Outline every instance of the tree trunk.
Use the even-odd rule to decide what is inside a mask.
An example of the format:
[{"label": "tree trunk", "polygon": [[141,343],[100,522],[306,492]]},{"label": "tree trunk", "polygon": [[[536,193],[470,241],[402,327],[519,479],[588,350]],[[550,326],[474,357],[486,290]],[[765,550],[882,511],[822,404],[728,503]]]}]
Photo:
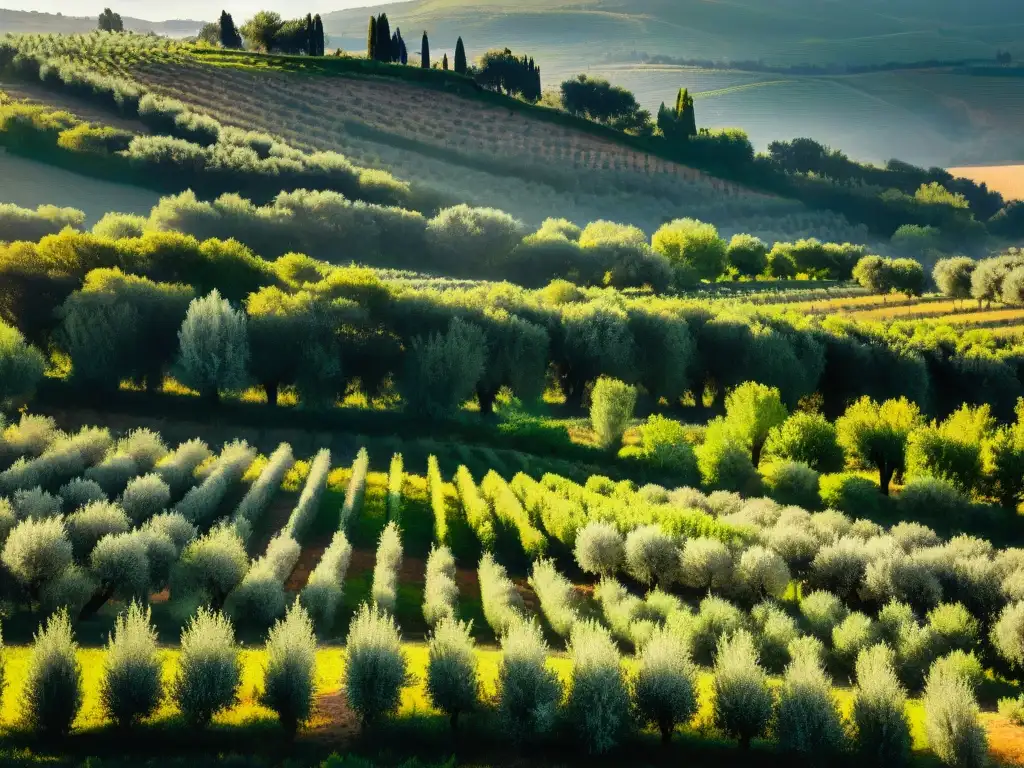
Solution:
[{"label": "tree trunk", "polygon": [[277,406],[279,397],[279,390],[280,386],[279,382],[269,382],[264,384],[264,388],[266,393],[268,404],[271,406]]},{"label": "tree trunk", "polygon": [[745,735],[740,737],[739,742],[739,747],[741,751],[749,751],[751,744],[751,737]]},{"label": "tree trunk", "polygon": [[889,496],[890,492],[890,485],[895,469],[886,463],[884,463],[879,467],[880,485],[881,493],[886,496]]},{"label": "tree trunk", "polygon": [[673,730],[673,725],[670,721],[666,722],[664,721],[660,723],[661,741],[663,746],[669,745],[671,741]]},{"label": "tree trunk", "polygon": [[220,401],[220,395],[219,390],[215,386],[214,388],[204,393],[203,397],[210,405],[215,406],[219,405]]},{"label": "tree trunk", "polygon": [[486,389],[481,386],[477,386],[477,393],[481,415],[489,416],[494,413],[494,404],[497,393]]},{"label": "tree trunk", "polygon": [[79,620],[84,620],[91,617],[112,597],[115,590],[112,585],[99,588],[81,610],[79,616]]},{"label": "tree trunk", "polygon": [[450,726],[453,731],[457,731],[458,729],[459,711],[457,710],[450,715]]},{"label": "tree trunk", "polygon": [[752,444],[752,462],[755,469],[758,468],[763,450],[765,442],[764,440],[757,440],[755,439]]}]

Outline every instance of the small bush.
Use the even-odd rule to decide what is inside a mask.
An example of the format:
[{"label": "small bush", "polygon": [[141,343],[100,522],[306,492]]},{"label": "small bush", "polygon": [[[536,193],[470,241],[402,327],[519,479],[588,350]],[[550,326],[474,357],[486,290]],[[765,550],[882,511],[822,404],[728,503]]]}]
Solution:
[{"label": "small bush", "polygon": [[944,764],[958,768],[979,768],[987,764],[988,744],[985,730],[979,721],[979,709],[971,684],[961,676],[940,667],[933,667],[928,676],[922,701],[924,706],[924,726],[930,747]]},{"label": "small bush", "polygon": [[934,674],[947,674],[957,676],[963,679],[973,691],[977,691],[986,678],[981,662],[973,651],[969,652],[957,650],[935,659],[928,671],[929,675]]},{"label": "small bush", "polygon": [[733,564],[732,554],[725,543],[717,539],[700,537],[686,540],[682,550],[680,569],[680,579],[686,586],[704,591],[722,591],[732,584]]},{"label": "small bush", "polygon": [[456,570],[454,557],[447,546],[433,547],[427,559],[425,580],[423,612],[425,620],[430,627],[436,626],[441,619],[446,617],[452,619],[456,618],[456,614],[459,590],[455,580]]},{"label": "small bush", "polygon": [[678,633],[687,643],[694,661],[704,666],[710,666],[713,662],[715,653],[722,639],[745,627],[747,618],[743,611],[735,605],[719,597],[711,595],[702,599],[698,613],[692,615],[682,612],[670,616],[667,624],[669,628]]},{"label": "small bush", "polygon": [[679,551],[674,540],[656,525],[650,525],[635,529],[627,535],[625,543],[625,566],[628,573],[639,582],[649,585],[667,586],[677,581],[680,567]]},{"label": "small bush", "polygon": [[43,584],[55,578],[71,564],[73,555],[72,544],[68,538],[63,521],[59,517],[39,520],[26,519],[16,525],[7,537],[0,559],[7,570],[31,595],[36,596]]},{"label": "small bush", "polygon": [[1000,614],[991,632],[991,640],[995,648],[1002,658],[1016,667],[1024,667],[1024,601],[1007,605]]},{"label": "small bush", "polygon": [[864,598],[882,605],[893,599],[910,604],[917,612],[922,613],[936,606],[942,598],[942,586],[930,567],[919,559],[906,556],[901,551],[872,560],[866,568],[862,590]]},{"label": "small bush", "polygon": [[852,612],[837,626],[833,629],[832,636],[833,649],[837,659],[847,671],[853,671],[860,652],[875,643],[877,639],[877,628],[871,618],[860,612]]},{"label": "small bush", "polygon": [[767,676],[758,663],[758,658],[753,638],[747,630],[740,630],[720,641],[715,659],[713,689],[714,693],[713,710],[715,723],[723,732],[739,741],[741,749],[748,749],[753,738],[761,737],[766,731],[773,711],[773,698],[767,683]]},{"label": "small bush", "polygon": [[789,647],[800,636],[796,622],[792,617],[773,602],[766,601],[755,606],[751,612],[751,617],[758,630],[757,643],[761,662],[771,674],[780,674],[790,660]]},{"label": "small bush", "polygon": [[845,456],[842,448],[839,444],[835,426],[822,415],[813,413],[798,412],[789,416],[783,424],[773,428],[770,432],[765,447],[765,453],[769,456],[788,461],[804,463],[817,472],[831,473],[842,471],[845,461]]},{"label": "small bush", "polygon": [[294,735],[298,727],[308,719],[312,711],[315,689],[316,640],[312,622],[301,604],[295,603],[288,611],[284,619],[278,621],[270,631],[266,645],[267,665],[264,677],[264,685],[260,700],[262,704],[277,713],[282,726],[289,735]]},{"label": "small bush", "polygon": [[78,617],[97,589],[97,584],[91,573],[84,567],[73,563],[57,576],[45,584],[40,592],[40,605],[44,615],[64,610],[71,616]]},{"label": "small bush", "polygon": [[841,601],[848,601],[859,587],[867,568],[868,554],[863,543],[852,537],[845,537],[821,548],[812,562],[808,577],[808,581],[813,588],[828,591],[836,595]]},{"label": "small bush", "polygon": [[820,505],[820,481],[818,473],[805,464],[791,461],[777,461],[767,465],[762,472],[769,495],[780,504],[799,506],[808,509],[814,509]]},{"label": "small bush", "polygon": [[787,668],[779,694],[775,725],[775,735],[781,752],[792,754],[811,764],[827,764],[841,752],[846,741],[842,719],[832,694],[831,683],[818,662],[806,656],[797,657]]},{"label": "small bush", "polygon": [[946,603],[939,605],[927,614],[928,625],[934,637],[935,653],[942,655],[954,650],[966,651],[976,647],[979,641],[980,629],[979,623],[961,603]]},{"label": "small bush", "polygon": [[969,508],[969,502],[950,483],[930,477],[921,477],[907,481],[896,500],[896,508],[901,518],[911,520],[926,520],[955,521],[967,513]]},{"label": "small bush", "polygon": [[449,717],[452,728],[457,728],[459,716],[475,708],[478,698],[480,685],[477,670],[477,662],[469,624],[460,622],[448,615],[437,621],[428,643],[428,661],[426,683],[427,693],[434,707]]},{"label": "small bush", "polygon": [[504,568],[496,562],[490,553],[485,553],[480,562],[478,572],[482,605],[485,618],[497,637],[501,638],[510,627],[522,620],[525,610],[522,599]]},{"label": "small bush", "polygon": [[163,511],[168,507],[171,497],[170,488],[158,474],[152,473],[131,479],[118,502],[136,525]]},{"label": "small bush", "polygon": [[580,740],[591,754],[603,754],[615,746],[628,724],[630,703],[620,662],[619,652],[608,630],[594,622],[579,622],[573,627],[568,649],[573,665],[573,675],[567,703],[567,715]]},{"label": "small bush", "polygon": [[108,535],[127,532],[131,527],[131,522],[122,508],[116,504],[101,501],[91,503],[68,516],[66,522],[75,558],[80,561],[87,561],[91,553],[98,541]]},{"label": "small bush", "polygon": [[852,716],[855,750],[865,765],[888,767],[906,765],[909,761],[911,742],[910,729],[905,710],[906,694],[892,667],[892,652],[882,645],[862,650],[857,658],[856,667],[857,686],[854,692]]},{"label": "small bush", "polygon": [[622,567],[625,557],[625,541],[622,535],[614,525],[608,522],[596,521],[589,523],[578,531],[574,550],[576,562],[584,572],[602,577],[611,577]]},{"label": "small bush", "polygon": [[407,664],[401,649],[401,638],[393,617],[378,608],[365,603],[357,612],[351,623],[346,641],[345,676],[344,683],[349,705],[358,714],[365,729],[397,711],[402,687],[408,683]]},{"label": "small bush", "polygon": [[591,404],[590,415],[592,426],[596,434],[598,446],[603,449],[617,449],[621,444],[623,435],[632,417],[636,405],[637,393],[636,388],[615,379],[602,377],[595,383],[591,396]]},{"label": "small bush", "polygon": [[61,514],[62,505],[60,499],[37,487],[32,489],[17,490],[13,496],[13,504],[19,519],[43,519],[57,517]]},{"label": "small bush", "polygon": [[216,714],[234,705],[241,683],[241,668],[234,640],[234,631],[230,622],[224,615],[201,608],[182,632],[177,676],[172,684],[172,695],[186,721],[194,727],[205,727]]},{"label": "small bush", "polygon": [[375,604],[382,610],[394,614],[397,598],[397,587],[398,571],[401,566],[403,551],[400,530],[393,521],[388,523],[381,534],[377,550],[376,559],[373,575],[372,598]]},{"label": "small bush", "polygon": [[243,543],[233,528],[223,527],[214,529],[207,535],[188,544],[184,549],[172,575],[172,596],[186,595],[201,603],[208,603],[216,609],[222,607],[227,596],[241,583],[249,568],[249,559]]},{"label": "small bush", "polygon": [[519,619],[511,624],[501,638],[502,656],[497,679],[497,714],[503,730],[517,742],[548,733],[554,727],[559,703],[562,697],[562,686],[558,675],[546,665],[548,649],[539,626],[535,623]]},{"label": "small bush", "polygon": [[541,611],[554,632],[567,638],[580,618],[577,606],[576,594],[572,583],[560,573],[551,559],[542,559],[534,562],[529,582],[539,600]]},{"label": "small bush", "polygon": [[820,476],[820,490],[821,500],[824,506],[851,515],[860,515],[873,516],[879,512],[882,502],[878,483],[854,473],[839,473]]},{"label": "small bush", "polygon": [[340,531],[335,533],[331,543],[325,551],[298,598],[314,622],[318,632],[323,636],[327,634],[334,625],[336,611],[342,600],[344,581],[351,555],[351,547],[344,533]]},{"label": "small bush", "polygon": [[82,669],[77,657],[77,649],[70,621],[66,612],[60,611],[49,618],[43,628],[35,635],[34,644],[21,700],[23,719],[28,729],[50,737],[60,737],[69,733],[82,705]]},{"label": "small bush", "polygon": [[819,590],[807,594],[800,602],[800,610],[805,620],[809,630],[814,636],[823,641],[831,641],[833,630],[848,616],[848,610],[839,598],[828,592]]},{"label": "small bush", "polygon": [[96,481],[81,478],[75,478],[61,487],[58,492],[63,502],[64,511],[71,512],[92,502],[107,501],[107,495]]},{"label": "small bush", "polygon": [[633,681],[633,702],[640,720],[643,724],[653,724],[660,731],[663,743],[667,743],[677,725],[687,723],[695,714],[697,706],[694,670],[685,647],[680,640],[664,629],[656,629],[639,654],[636,675]]},{"label": "small bush", "polygon": [[154,713],[163,695],[163,683],[157,645],[157,633],[151,622],[151,610],[133,602],[117,617],[114,630],[108,641],[104,675],[101,685],[100,695],[103,708],[108,717],[121,727],[133,725]]},{"label": "small bush", "polygon": [[784,560],[775,552],[759,545],[752,545],[741,555],[735,571],[735,583],[753,602],[768,598],[781,598],[785,593],[791,578],[789,570]]}]

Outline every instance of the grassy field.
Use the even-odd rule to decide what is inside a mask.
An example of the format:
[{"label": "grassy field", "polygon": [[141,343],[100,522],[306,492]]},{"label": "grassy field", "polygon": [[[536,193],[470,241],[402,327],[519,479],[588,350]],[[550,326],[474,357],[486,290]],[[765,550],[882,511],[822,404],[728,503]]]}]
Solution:
[{"label": "grassy field", "polygon": [[0,150],[0,201],[33,208],[39,205],[46,204],[77,208],[86,214],[86,225],[92,225],[110,210],[146,215],[159,199],[159,194],[153,191],[78,175],[53,166],[12,155]]}]

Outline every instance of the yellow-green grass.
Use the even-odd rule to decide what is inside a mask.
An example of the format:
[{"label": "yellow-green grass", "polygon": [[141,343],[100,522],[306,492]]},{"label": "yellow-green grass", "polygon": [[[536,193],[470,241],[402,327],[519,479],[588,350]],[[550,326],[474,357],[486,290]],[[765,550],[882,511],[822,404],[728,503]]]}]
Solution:
[{"label": "yellow-green grass", "polygon": [[804,301],[798,301],[776,305],[789,310],[811,314],[841,313],[887,307],[919,306],[942,300],[941,297],[908,298],[900,296],[891,296],[885,297],[875,294],[868,295],[819,299]]},{"label": "yellow-green grass", "polygon": [[878,306],[867,309],[856,308],[843,313],[855,319],[873,321],[881,320],[904,319],[946,318],[961,312],[966,314],[971,304],[965,306],[963,302],[952,300],[934,299],[936,300],[918,300],[906,303]]},{"label": "yellow-green grass", "polygon": [[[240,653],[242,679],[238,704],[214,718],[214,727],[231,728],[273,724],[277,718],[273,712],[259,703],[266,663],[266,652],[261,649],[242,649]],[[75,732],[90,732],[110,725],[103,711],[100,692],[106,653],[103,649],[80,649],[78,655],[82,667],[83,705],[74,725]],[[402,690],[399,718],[439,714],[430,703],[425,684],[429,648],[423,643],[404,643],[403,649],[412,683]],[[6,648],[8,683],[0,713],[0,733],[18,729],[21,721],[21,704],[32,653],[30,646],[18,646]],[[315,692],[318,698],[340,694],[343,689],[345,654],[344,648],[325,648],[317,651]],[[698,683],[699,709],[690,725],[697,731],[706,732],[712,727],[713,677],[709,671],[700,672]],[[494,698],[501,654],[498,650],[478,649],[476,653],[481,684],[481,694],[485,700]],[[907,705],[915,750],[924,750],[928,747],[923,728],[923,708],[918,700],[910,700]],[[168,690],[176,675],[180,651],[176,648],[166,647],[160,650],[164,683]],[[566,686],[571,682],[572,662],[566,654],[552,652],[546,662]],[[152,726],[174,726],[179,722],[177,710],[172,701],[166,698],[149,722]],[[842,711],[848,718],[853,702],[853,691],[848,688],[835,688],[834,693]],[[306,726],[311,730],[330,728],[331,720],[321,708]],[[636,661],[628,656],[622,663],[627,676],[635,671]],[[778,687],[779,679],[771,678],[771,684]]]}]

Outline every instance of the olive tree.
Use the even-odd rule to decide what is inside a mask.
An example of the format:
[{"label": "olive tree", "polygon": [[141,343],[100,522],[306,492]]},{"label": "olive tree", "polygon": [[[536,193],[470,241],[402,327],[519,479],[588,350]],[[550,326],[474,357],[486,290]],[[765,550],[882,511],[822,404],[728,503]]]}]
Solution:
[{"label": "olive tree", "polygon": [[598,445],[605,450],[618,448],[635,409],[637,396],[636,388],[618,380],[602,376],[596,383],[591,394],[591,407],[590,411],[591,423],[597,437]]},{"label": "olive tree", "polygon": [[971,297],[972,275],[977,265],[974,260],[966,257],[952,257],[937,261],[932,273],[933,279],[941,293],[950,299],[962,301]]},{"label": "olive tree", "polygon": [[765,444],[772,429],[784,423],[788,415],[787,409],[783,404],[778,389],[754,382],[747,382],[737,387],[726,396],[726,415],[725,419],[727,428],[750,452],[753,465],[758,467]]},{"label": "olive tree", "polygon": [[769,433],[764,449],[766,455],[780,459],[804,463],[817,472],[826,473],[842,471],[845,463],[845,455],[839,443],[836,427],[823,416],[816,413],[798,412],[789,416],[783,423],[772,428]]},{"label": "olive tree", "polygon": [[840,443],[849,457],[866,467],[874,467],[878,469],[881,492],[887,496],[893,476],[905,470],[907,444],[911,432],[921,424],[921,418],[918,406],[904,398],[886,401],[880,405],[866,395],[851,405],[836,423]]},{"label": "olive tree", "polygon": [[422,412],[434,417],[452,416],[474,392],[485,370],[486,358],[486,337],[478,325],[457,318],[452,319],[446,332],[414,338],[409,351],[405,377],[402,388],[407,408],[414,412]]},{"label": "olive tree", "polygon": [[727,244],[719,236],[717,229],[712,225],[692,219],[678,219],[664,225],[653,235],[652,244],[654,250],[676,265],[690,267],[699,277],[713,280],[725,271],[727,260]]},{"label": "olive tree", "polygon": [[209,295],[191,301],[179,334],[180,349],[173,373],[182,383],[200,392],[203,396],[217,402],[221,390],[239,389],[246,384],[249,349],[245,313],[234,309],[215,288]]},{"label": "olive tree", "polygon": [[0,322],[0,408],[8,412],[24,404],[34,395],[36,387],[42,379],[45,363],[43,356],[36,348],[28,344],[22,334],[13,327]]}]

